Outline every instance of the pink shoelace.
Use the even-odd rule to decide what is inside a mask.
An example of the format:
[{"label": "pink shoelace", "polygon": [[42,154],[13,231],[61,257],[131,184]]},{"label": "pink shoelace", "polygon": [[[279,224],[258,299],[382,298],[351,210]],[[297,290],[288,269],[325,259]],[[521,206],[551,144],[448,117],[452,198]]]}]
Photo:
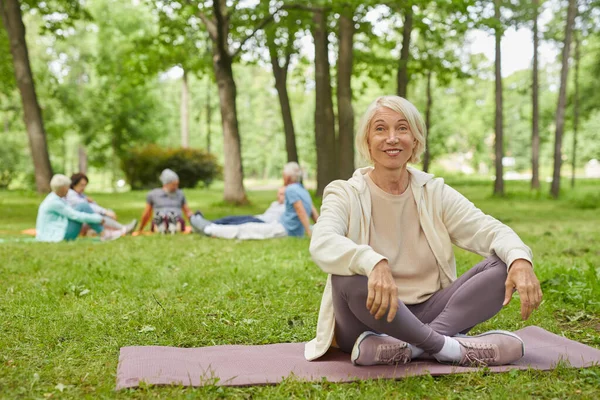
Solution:
[{"label": "pink shoelace", "polygon": [[461,345],[467,350],[465,354],[461,360],[461,364],[465,365],[486,366],[491,362],[496,359],[496,351],[493,345],[486,343],[462,342],[461,341]]},{"label": "pink shoelace", "polygon": [[379,345],[377,351],[376,359],[383,363],[390,364],[405,364],[411,361],[410,351],[406,344],[394,344],[390,345]]}]

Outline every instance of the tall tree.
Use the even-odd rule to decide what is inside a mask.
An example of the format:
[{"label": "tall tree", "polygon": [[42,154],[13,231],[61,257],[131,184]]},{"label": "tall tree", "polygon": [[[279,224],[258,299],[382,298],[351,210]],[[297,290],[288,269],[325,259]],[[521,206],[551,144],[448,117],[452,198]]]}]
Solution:
[{"label": "tall tree", "polygon": [[539,72],[538,68],[539,32],[538,25],[540,1],[538,0],[533,0],[533,57],[532,80],[532,149],[531,162],[532,170],[531,189],[539,189],[540,185],[539,178],[539,152],[540,146],[539,123]]},{"label": "tall tree", "polygon": [[413,14],[412,1],[408,1],[410,2],[401,8],[404,14],[404,20],[402,38],[402,43],[397,74],[397,95],[406,98],[408,85],[409,81],[408,66],[410,55],[411,36],[413,28]]},{"label": "tall tree", "polygon": [[187,70],[183,69],[181,92],[180,115],[181,145],[182,148],[188,148],[190,143],[189,118],[189,104],[190,102],[189,97],[188,74]]},{"label": "tall tree", "polygon": [[243,170],[241,152],[241,142],[238,124],[236,99],[237,95],[236,85],[233,73],[233,61],[241,52],[245,43],[253,37],[259,29],[263,29],[273,18],[273,14],[267,14],[239,43],[236,49],[229,48],[233,40],[231,35],[232,25],[231,26],[232,11],[223,0],[212,0],[212,16],[201,6],[198,11],[198,15],[205,25],[212,41],[213,61],[213,67],[218,87],[224,142],[225,161],[224,166],[224,201],[241,205],[248,202],[243,182]]},{"label": "tall tree", "polygon": [[574,84],[575,88],[573,102],[573,132],[572,155],[571,185],[573,189],[575,185],[575,177],[577,154],[577,145],[579,121],[579,103],[580,99],[579,90],[579,74],[581,57],[580,50],[580,45],[581,39],[576,31],[574,35],[575,45],[574,68],[575,69],[574,80]]},{"label": "tall tree", "polygon": [[51,191],[49,183],[53,173],[48,152],[48,148],[42,115],[35,89],[34,79],[32,74],[25,35],[25,28],[22,17],[20,0],[0,0],[0,14],[10,41],[10,47],[13,60],[14,71],[22,102],[24,115],[24,121],[27,129],[29,144],[34,166],[36,185],[38,192],[42,193]]},{"label": "tall tree", "polygon": [[315,139],[317,158],[317,195],[321,195],[326,185],[339,176],[339,166],[337,156],[334,113],[333,108],[328,46],[329,42],[328,37],[328,10],[324,8],[315,8],[313,14],[313,27],[312,32],[314,40],[315,52]]},{"label": "tall tree", "polygon": [[495,41],[495,175],[494,194],[498,196],[504,196],[503,163],[502,163],[504,154],[503,145],[503,93],[501,67],[501,42],[503,34],[503,29],[501,15],[501,0],[494,0],[494,15],[496,24],[494,29]]},{"label": "tall tree", "polygon": [[[468,16],[467,3],[459,4],[444,4],[437,2],[424,1],[420,3],[419,12],[413,15],[414,26],[413,31],[417,32],[413,47],[414,53],[413,65],[415,74],[423,76],[425,80],[425,106],[424,110],[426,131],[426,138],[425,151],[423,155],[423,171],[428,172],[432,158],[432,153],[430,149],[433,121],[433,103],[434,99],[433,88],[434,83],[439,86],[447,86],[453,77],[463,78],[467,76],[463,69],[473,70],[472,66],[466,68],[465,64],[466,54],[462,51],[465,35],[471,22],[466,16]],[[440,142],[437,137],[435,142]]]},{"label": "tall tree", "polygon": [[572,38],[573,27],[577,11],[577,0],[569,0],[567,14],[567,19],[565,27],[565,32],[562,53],[562,60],[559,95],[557,104],[555,126],[556,124],[554,152],[554,159],[553,178],[550,193],[553,198],[558,198],[560,191],[560,175],[562,160],[562,142],[565,120],[566,97],[569,65],[569,57]]},{"label": "tall tree", "polygon": [[428,173],[430,162],[429,138],[431,123],[431,113],[433,100],[432,93],[431,83],[432,79],[432,71],[428,70],[426,77],[426,98],[425,119],[425,123],[427,135],[426,136],[425,151],[423,159],[423,171]]},{"label": "tall tree", "polygon": [[210,40],[206,32],[198,28],[200,21],[196,15],[197,8],[189,6],[182,6],[177,0],[167,1],[161,1],[147,0],[158,20],[158,28],[154,34],[142,38],[136,47],[140,55],[140,62],[145,64],[143,68],[147,75],[152,76],[176,66],[182,69],[179,124],[181,147],[190,147],[190,127],[191,109],[190,77],[210,73],[212,68],[212,62],[209,49]]},{"label": "tall tree", "polygon": [[[286,39],[280,39],[285,41],[285,45],[277,46],[276,41],[277,29],[268,29],[266,32],[266,39],[275,82],[275,87],[277,92],[281,110],[285,136],[287,158],[288,162],[295,161],[299,161],[296,143],[296,137],[287,86],[287,79],[294,43],[294,35],[296,30],[286,25],[285,30]],[[279,59],[283,58],[283,64]],[[280,47],[282,54],[280,55]]]},{"label": "tall tree", "polygon": [[354,171],[354,112],[352,104],[352,92],[351,83],[353,64],[353,41],[355,30],[353,18],[354,14],[354,9],[348,4],[344,4],[343,8],[340,12],[338,33],[339,49],[337,68],[337,95],[338,117],[338,140],[340,176],[343,180],[351,177]]}]

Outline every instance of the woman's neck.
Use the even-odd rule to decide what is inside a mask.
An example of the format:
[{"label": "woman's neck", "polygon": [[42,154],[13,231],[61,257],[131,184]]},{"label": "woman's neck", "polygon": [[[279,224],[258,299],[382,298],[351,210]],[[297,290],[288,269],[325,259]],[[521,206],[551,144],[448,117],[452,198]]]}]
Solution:
[{"label": "woman's neck", "polygon": [[387,193],[395,195],[399,195],[405,192],[409,184],[409,174],[406,165],[399,170],[390,170],[376,167],[369,173],[372,181],[380,188]]}]

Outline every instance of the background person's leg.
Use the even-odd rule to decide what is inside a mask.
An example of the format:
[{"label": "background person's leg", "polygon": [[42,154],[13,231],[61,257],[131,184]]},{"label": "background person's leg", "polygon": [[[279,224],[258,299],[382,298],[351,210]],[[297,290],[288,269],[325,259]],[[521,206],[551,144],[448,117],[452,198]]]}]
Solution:
[{"label": "background person's leg", "polygon": [[238,225],[239,227],[237,238],[241,240],[250,240],[252,239],[257,240],[277,238],[282,237],[286,237],[287,233],[284,226],[279,223],[274,223],[268,224],[261,221],[260,223],[249,223]]},{"label": "background person's leg", "polygon": [[167,228],[167,218],[165,214],[163,212],[159,211],[155,211],[152,221],[151,230],[153,232],[165,233]]},{"label": "background person's leg", "polygon": [[122,229],[125,227],[124,226],[115,220],[109,217],[105,216],[103,217],[104,221],[104,227],[106,228],[118,230],[116,229]]},{"label": "background person's leg", "polygon": [[239,230],[239,225],[219,225],[211,223],[202,230],[206,235],[219,238],[228,239],[233,239],[237,237]]},{"label": "background person's leg", "polygon": [[237,225],[251,222],[258,223],[263,223],[265,222],[253,216],[249,215],[236,215],[234,216],[229,216],[218,219],[211,221],[215,224],[226,225]]},{"label": "background person's leg", "polygon": [[365,331],[373,331],[379,333],[383,333],[411,344],[430,353],[438,353],[444,345],[445,338],[415,317],[403,303],[399,302],[397,314],[392,322],[388,323],[386,319],[387,315],[378,320],[374,318],[366,307],[368,292],[368,278],[360,275],[348,276],[332,275],[332,285],[336,332],[336,340],[339,347],[346,352],[351,352],[355,342],[359,335]]},{"label": "background person's leg", "polygon": [[[90,214],[94,214],[94,212],[90,205],[87,203],[78,203],[74,208],[75,210],[86,213]],[[89,227],[95,231],[99,234],[104,230],[104,228],[102,224],[90,223],[88,223]]]},{"label": "background person's leg", "polygon": [[75,240],[78,236],[82,228],[83,224],[79,222],[73,220],[69,220],[68,223],[64,238],[64,240],[69,241]]},{"label": "background person's leg", "polygon": [[505,291],[505,283],[507,275],[507,266],[495,255],[482,261],[464,273],[450,286],[436,293],[428,300],[420,304],[408,307],[422,322],[427,323],[437,332],[443,335],[453,336],[458,333],[466,333],[476,325],[493,317],[501,310]]}]

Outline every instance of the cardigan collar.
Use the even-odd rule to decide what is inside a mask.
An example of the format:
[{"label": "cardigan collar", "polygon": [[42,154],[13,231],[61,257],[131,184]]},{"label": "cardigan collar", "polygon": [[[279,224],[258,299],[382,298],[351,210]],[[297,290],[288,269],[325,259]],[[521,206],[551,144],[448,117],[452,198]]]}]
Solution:
[{"label": "cardigan collar", "polygon": [[[371,166],[368,167],[360,168],[355,171],[353,175],[348,181],[350,185],[354,187],[357,191],[362,193],[367,189],[367,185],[364,176],[375,168]],[[434,174],[429,174],[409,166],[407,169],[411,176],[411,186],[419,188],[423,187],[429,181],[434,178]]]}]

